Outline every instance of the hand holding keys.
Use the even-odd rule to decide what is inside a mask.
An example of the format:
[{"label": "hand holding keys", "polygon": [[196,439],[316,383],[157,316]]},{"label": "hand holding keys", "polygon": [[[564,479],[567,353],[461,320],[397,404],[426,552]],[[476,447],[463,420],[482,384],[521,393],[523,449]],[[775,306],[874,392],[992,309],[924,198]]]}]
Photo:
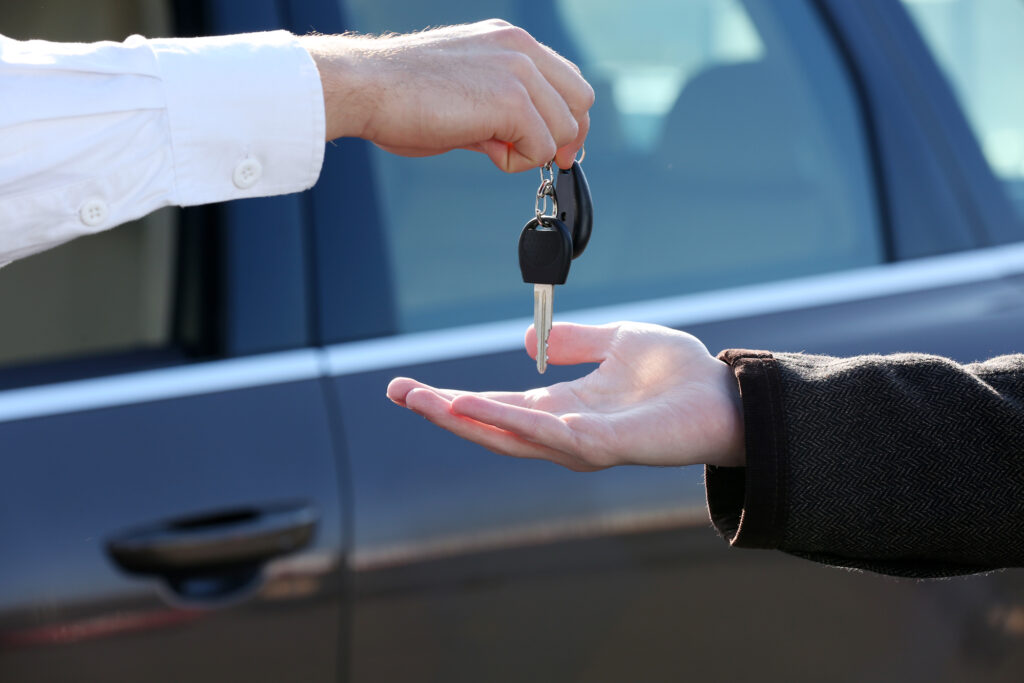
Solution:
[{"label": "hand holding keys", "polygon": [[[537,368],[539,373],[544,373],[547,365],[547,346],[552,324],[553,306],[553,286],[565,284],[572,260],[582,254],[590,238],[593,218],[592,201],[588,184],[578,161],[574,161],[569,169],[559,170],[556,183],[550,162],[541,169],[541,183],[537,193],[534,218],[527,223],[520,235],[518,251],[521,272],[524,282],[534,284],[534,324],[537,336]],[[542,209],[550,196],[553,212],[546,215]]]}]

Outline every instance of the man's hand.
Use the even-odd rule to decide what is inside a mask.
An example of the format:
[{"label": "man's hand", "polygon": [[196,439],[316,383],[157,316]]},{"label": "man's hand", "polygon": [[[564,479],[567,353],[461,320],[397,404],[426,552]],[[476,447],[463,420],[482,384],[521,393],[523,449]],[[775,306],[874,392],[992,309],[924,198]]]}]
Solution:
[{"label": "man's hand", "polygon": [[[494,392],[476,393],[434,388],[408,378],[395,378],[388,386],[387,397],[454,433],[502,455],[546,459],[578,471],[596,470],[623,464],[677,466],[701,463],[726,466],[744,465],[743,424],[738,385],[729,366],[711,356],[701,342],[693,336],[656,325],[617,323],[598,327],[561,323],[554,325],[549,342],[549,362],[554,364],[601,363],[594,372],[574,381],[523,392]],[[535,330],[531,327],[526,334],[526,348],[532,357],[536,352]]]},{"label": "man's hand", "polygon": [[318,65],[324,90],[328,139],[349,136],[364,138],[393,153],[408,156],[428,156],[459,148],[482,151],[503,171],[515,172],[537,167],[557,157],[558,166],[567,168],[586,138],[594,93],[573,64],[534,40],[527,32],[498,19],[408,34],[379,37],[341,36],[306,36],[301,39]]}]

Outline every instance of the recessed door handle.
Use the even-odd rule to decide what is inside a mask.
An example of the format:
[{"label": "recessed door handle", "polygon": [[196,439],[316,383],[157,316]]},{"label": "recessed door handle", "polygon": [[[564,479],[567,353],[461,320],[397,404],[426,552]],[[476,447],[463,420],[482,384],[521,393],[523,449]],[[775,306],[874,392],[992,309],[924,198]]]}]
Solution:
[{"label": "recessed door handle", "polygon": [[273,557],[293,552],[309,544],[314,534],[319,517],[312,505],[301,503],[247,508],[239,508],[172,520],[132,530],[111,539],[107,544],[108,554],[124,569],[130,572],[146,574],[181,575],[246,565],[260,564]]}]

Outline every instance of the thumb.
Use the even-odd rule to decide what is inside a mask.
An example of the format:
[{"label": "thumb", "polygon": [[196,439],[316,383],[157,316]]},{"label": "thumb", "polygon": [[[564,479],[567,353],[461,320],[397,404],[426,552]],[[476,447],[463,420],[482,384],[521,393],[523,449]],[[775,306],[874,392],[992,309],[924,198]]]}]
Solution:
[{"label": "thumb", "polygon": [[[599,363],[603,361],[618,331],[618,324],[593,326],[559,322],[553,324],[548,343],[548,361],[552,364],[565,365],[583,363]],[[527,331],[525,337],[525,345],[530,358],[536,358],[537,346],[535,327],[531,326]]]}]

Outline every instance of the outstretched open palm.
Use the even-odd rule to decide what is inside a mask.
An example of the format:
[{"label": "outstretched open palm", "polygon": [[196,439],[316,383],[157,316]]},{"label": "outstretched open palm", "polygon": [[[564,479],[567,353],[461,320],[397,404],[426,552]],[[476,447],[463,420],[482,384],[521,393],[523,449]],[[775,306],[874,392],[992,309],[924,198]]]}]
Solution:
[{"label": "outstretched open palm", "polygon": [[[623,322],[594,327],[559,322],[553,326],[549,342],[550,364],[601,363],[597,369],[580,379],[522,392],[470,392],[432,387],[409,378],[395,378],[388,386],[388,397],[444,428],[500,454],[549,460],[577,471],[596,470],[622,464],[677,466],[697,463],[743,465],[743,430],[737,383],[728,366],[711,356],[701,342],[690,334],[654,325]],[[526,347],[531,356],[536,354],[535,332],[531,326],[526,335]]]}]

